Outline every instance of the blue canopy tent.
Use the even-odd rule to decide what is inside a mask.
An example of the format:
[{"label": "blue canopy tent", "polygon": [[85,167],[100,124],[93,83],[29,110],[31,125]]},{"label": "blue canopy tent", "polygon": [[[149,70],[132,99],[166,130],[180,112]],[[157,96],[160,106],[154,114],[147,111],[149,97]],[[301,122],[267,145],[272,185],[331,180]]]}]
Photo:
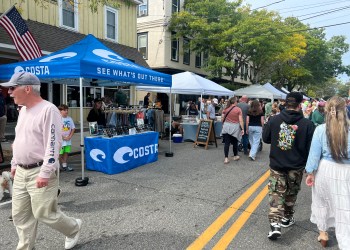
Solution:
[{"label": "blue canopy tent", "polygon": [[164,87],[172,87],[172,77],[166,74],[160,73],[138,65],[122,57],[107,47],[92,35],[90,34],[80,41],[66,48],[46,56],[31,60],[10,64],[0,65],[0,80],[8,80],[16,72],[27,71],[36,75],[41,79],[45,79],[59,84],[62,79],[66,79],[64,83],[74,84],[80,86],[80,116],[81,138],[82,176],[84,180],[84,170],[83,127],[83,86],[116,86],[129,84],[132,85],[150,85]]}]

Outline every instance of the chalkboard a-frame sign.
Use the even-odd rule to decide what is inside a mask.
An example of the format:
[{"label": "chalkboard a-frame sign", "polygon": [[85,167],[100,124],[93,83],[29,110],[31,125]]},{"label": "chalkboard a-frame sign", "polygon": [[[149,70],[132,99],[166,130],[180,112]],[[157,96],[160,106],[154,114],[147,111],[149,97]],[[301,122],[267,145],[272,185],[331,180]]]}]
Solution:
[{"label": "chalkboard a-frame sign", "polygon": [[196,137],[196,141],[194,143],[194,147],[200,144],[205,145],[205,149],[207,149],[209,142],[215,142],[216,147],[217,147],[216,134],[215,136],[214,121],[212,120],[201,120],[200,124],[199,124]]}]

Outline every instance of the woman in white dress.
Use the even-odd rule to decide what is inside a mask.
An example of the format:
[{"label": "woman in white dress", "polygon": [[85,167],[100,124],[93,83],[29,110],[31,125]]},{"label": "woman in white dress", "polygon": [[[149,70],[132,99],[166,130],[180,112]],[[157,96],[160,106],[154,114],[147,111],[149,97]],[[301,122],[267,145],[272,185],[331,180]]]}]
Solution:
[{"label": "woman in white dress", "polygon": [[350,162],[349,158],[350,154],[350,143],[349,122],[346,109],[346,103],[344,99],[338,96],[334,96],[328,100],[325,108],[326,116],[326,123],[318,126],[314,133],[310,150],[306,166],[307,177],[306,178],[306,184],[312,188],[311,222],[316,224],[320,232],[318,239],[325,248],[328,242],[328,237],[327,230],[331,227],[335,227],[335,231],[338,243],[339,249],[350,249]]}]

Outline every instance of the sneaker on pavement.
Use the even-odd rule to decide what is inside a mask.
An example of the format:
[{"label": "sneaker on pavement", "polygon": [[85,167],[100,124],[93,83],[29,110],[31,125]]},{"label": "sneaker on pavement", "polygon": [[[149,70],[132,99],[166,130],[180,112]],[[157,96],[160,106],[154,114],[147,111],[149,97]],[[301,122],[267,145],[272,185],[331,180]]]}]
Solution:
[{"label": "sneaker on pavement", "polygon": [[284,217],[283,219],[282,217],[281,223],[280,225],[285,228],[286,228],[294,224],[295,222],[295,221],[294,217],[288,218]]},{"label": "sneaker on pavement", "polygon": [[74,169],[68,166],[67,168],[66,166],[66,170],[69,171],[74,171]]},{"label": "sneaker on pavement", "polygon": [[281,237],[281,228],[279,224],[277,223],[271,223],[270,226],[271,229],[268,235],[268,238],[271,240],[276,240],[277,238]]},{"label": "sneaker on pavement", "polygon": [[234,156],[233,159],[235,161],[237,161],[241,158],[238,156]]},{"label": "sneaker on pavement", "polygon": [[71,249],[75,246],[76,246],[77,243],[79,239],[81,231],[82,225],[82,220],[80,219],[76,219],[79,229],[75,236],[72,238],[66,237],[65,242],[65,248],[66,250]]},{"label": "sneaker on pavement", "polygon": [[255,161],[255,158],[251,156],[249,156],[250,160]]}]

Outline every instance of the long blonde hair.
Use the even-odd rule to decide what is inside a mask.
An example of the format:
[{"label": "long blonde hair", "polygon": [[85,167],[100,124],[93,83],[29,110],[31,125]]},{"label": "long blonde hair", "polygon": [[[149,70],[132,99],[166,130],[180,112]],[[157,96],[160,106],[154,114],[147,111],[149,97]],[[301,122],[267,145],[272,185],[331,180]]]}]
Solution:
[{"label": "long blonde hair", "polygon": [[342,162],[342,158],[348,158],[348,137],[349,121],[347,116],[346,103],[344,99],[338,96],[334,96],[327,101],[325,109],[326,117],[326,133],[329,147],[331,151],[332,158],[338,163]]}]

